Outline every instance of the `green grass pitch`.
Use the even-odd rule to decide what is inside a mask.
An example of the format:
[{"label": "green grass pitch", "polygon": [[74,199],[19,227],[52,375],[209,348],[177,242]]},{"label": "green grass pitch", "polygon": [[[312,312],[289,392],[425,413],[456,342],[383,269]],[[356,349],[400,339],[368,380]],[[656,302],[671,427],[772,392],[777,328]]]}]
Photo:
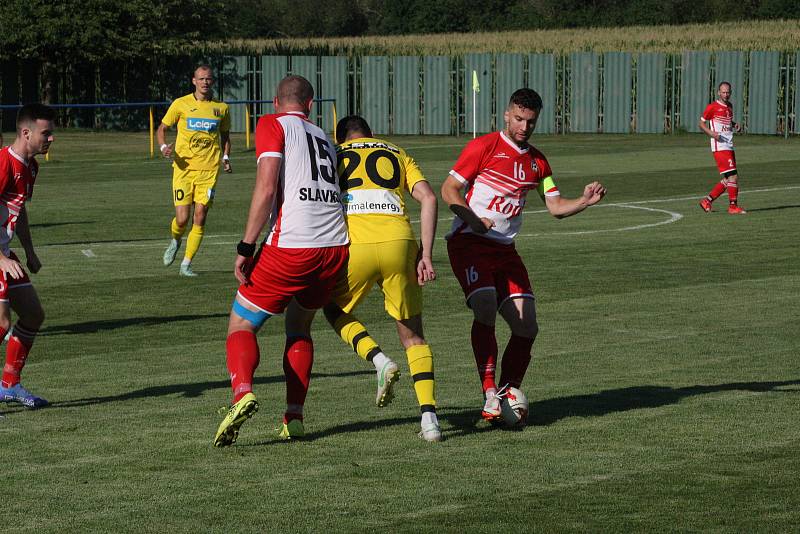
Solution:
[{"label": "green grass pitch", "polygon": [[[425,289],[425,327],[435,358],[439,412],[446,440],[434,445],[418,439],[418,408],[394,327],[376,293],[358,311],[370,331],[404,370],[393,405],[376,409],[372,367],[355,357],[318,316],[314,329],[316,360],[306,411],[307,441],[284,443],[275,438],[285,399],[280,359],[283,343],[281,318],[270,319],[260,336],[262,355],[254,386],[262,409],[244,425],[236,446],[214,450],[211,441],[230,393],[224,355],[226,322],[236,285],[232,273],[235,244],[241,237],[254,177],[254,154],[234,135],[233,175],[221,175],[204,242],[194,265],[201,277],[187,280],[160,263],[172,214],[169,163],[147,158],[145,134],[57,132],[50,161],[43,163],[29,211],[34,242],[45,267],[33,278],[48,316],[23,374],[23,383],[53,403],[39,412],[0,404],[3,530],[10,532],[323,532],[792,531],[800,524],[800,369],[797,343],[800,285],[798,242],[800,139],[737,137],[743,216],[728,216],[724,196],[708,215],[697,204],[718,178],[706,140],[700,136],[534,136],[532,141],[548,156],[563,195],[575,197],[589,180],[600,178],[610,190],[602,205],[561,222],[547,215],[535,194],[531,195],[518,247],[528,266],[537,296],[540,331],[524,387],[531,404],[530,425],[522,431],[491,429],[480,420],[481,394],[469,343],[470,314],[448,264],[443,239],[435,245],[436,282]],[[397,138],[416,159],[437,191],[467,138]],[[439,236],[449,229],[450,214],[440,205]]]}]

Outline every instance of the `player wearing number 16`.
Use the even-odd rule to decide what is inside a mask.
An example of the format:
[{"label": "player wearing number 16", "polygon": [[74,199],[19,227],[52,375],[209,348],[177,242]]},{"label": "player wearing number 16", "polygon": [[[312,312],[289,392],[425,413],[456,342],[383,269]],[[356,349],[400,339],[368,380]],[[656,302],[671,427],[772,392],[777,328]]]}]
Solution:
[{"label": "player wearing number 16", "polygon": [[[217,431],[214,441],[215,446],[228,446],[237,439],[239,428],[259,408],[251,382],[260,357],[256,334],[268,318],[285,311],[286,342],[283,357],[287,406],[279,436],[287,440],[304,436],[303,409],[311,374],[313,351],[310,329],[316,311],[328,302],[333,289],[347,262],[349,240],[340,198],[335,149],[323,131],[308,120],[314,93],[311,84],[301,76],[289,76],[279,83],[274,101],[277,113],[261,117],[256,127],[256,179],[243,239],[237,247],[234,274],[240,284],[230,314],[226,346],[227,362],[233,393],[233,404]],[[258,238],[265,225],[269,230],[258,254],[254,255]]]},{"label": "player wearing number 16", "polygon": [[[501,398],[506,386],[519,388],[530,362],[532,346],[538,331],[534,295],[527,270],[515,248],[514,240],[520,229],[528,191],[535,190],[543,200],[548,211],[557,218],[571,216],[600,201],[607,191],[598,181],[586,185],[580,197],[571,200],[561,197],[548,162],[544,155],[528,143],[543,105],[540,95],[531,89],[525,88],[513,92],[504,115],[505,129],[474,139],[466,146],[442,186],[442,197],[455,215],[447,246],[451,266],[461,285],[474,317],[471,329],[471,341],[484,394],[483,417],[491,422],[501,417]],[[495,321],[498,311],[512,332],[502,357],[500,389],[495,379],[498,349],[495,333]]]}]

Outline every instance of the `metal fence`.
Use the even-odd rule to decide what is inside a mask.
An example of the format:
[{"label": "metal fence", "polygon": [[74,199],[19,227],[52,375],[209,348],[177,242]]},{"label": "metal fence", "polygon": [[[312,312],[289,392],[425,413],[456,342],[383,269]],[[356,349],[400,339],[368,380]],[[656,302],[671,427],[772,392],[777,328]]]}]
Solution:
[{"label": "metal fence", "polygon": [[[513,90],[524,85],[538,90],[545,104],[536,130],[540,133],[671,133],[681,131],[697,132],[702,109],[714,98],[719,81],[729,81],[733,88],[734,117],[748,134],[788,135],[800,133],[798,75],[800,52],[727,52],[688,51],[679,54],[613,52],[604,54],[589,52],[565,54],[467,54],[463,56],[375,56],[353,57],[329,56],[245,56],[221,58],[214,64],[219,66],[222,95],[225,100],[271,100],[278,81],[288,73],[300,74],[312,81],[318,97],[335,99],[339,117],[356,112],[367,118],[376,134],[427,134],[457,135],[472,131],[473,124],[479,133],[501,128],[507,100]],[[25,69],[21,69],[16,79],[5,73],[0,79],[2,104],[18,104],[20,95],[37,83]],[[102,83],[103,70],[97,69],[95,91],[110,101],[122,102],[121,95],[97,91],[122,84]],[[332,113],[317,109],[312,115],[326,130],[333,130]],[[233,131],[245,131],[245,111],[241,108],[232,110]],[[121,121],[100,120],[97,115],[76,125],[117,127]],[[184,94],[162,84],[159,100]],[[253,110],[250,119],[273,108],[265,103]],[[478,80],[481,91],[475,95],[473,118],[473,71]]]},{"label": "metal fence", "polygon": [[[797,87],[800,53],[689,51],[679,54],[615,52],[602,54],[589,52],[567,54],[468,54],[461,57],[432,56],[418,57],[285,57],[267,56],[248,60],[249,70],[236,72],[244,78],[261,80],[261,92],[243,92],[259,86],[251,83],[242,84],[225,98],[248,99],[270,98],[269,91],[285,73],[305,74],[315,84],[321,97],[336,98],[339,116],[356,112],[366,117],[377,134],[460,134],[471,131],[474,123],[479,133],[501,128],[508,96],[517,88],[528,85],[541,93],[545,105],[537,127],[539,133],[668,133],[680,131],[698,132],[698,121],[706,105],[715,98],[717,86],[722,80],[732,83],[734,115],[746,133],[785,135],[800,133],[800,121],[796,120],[796,111],[800,105],[800,92]],[[475,95],[473,122],[473,70],[477,77],[481,91]]]}]

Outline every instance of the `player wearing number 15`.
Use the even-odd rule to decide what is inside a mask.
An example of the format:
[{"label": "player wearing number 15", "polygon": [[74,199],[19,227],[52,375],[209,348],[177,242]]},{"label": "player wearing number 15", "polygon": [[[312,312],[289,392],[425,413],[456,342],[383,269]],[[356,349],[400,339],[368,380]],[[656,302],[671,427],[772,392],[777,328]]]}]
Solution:
[{"label": "player wearing number 15", "polygon": [[[256,333],[271,316],[285,312],[286,343],[283,358],[287,404],[280,436],[286,440],[304,436],[303,410],[310,379],[313,360],[313,346],[310,331],[315,312],[329,301],[333,288],[346,265],[348,254],[348,234],[340,199],[335,149],[323,131],[308,120],[314,92],[310,82],[299,76],[289,76],[279,83],[274,101],[277,113],[261,117],[256,127],[256,180],[243,239],[238,245],[234,274],[240,285],[230,314],[226,347],[228,368],[233,392],[233,405],[217,430],[214,446],[228,446],[236,440],[240,426],[259,408],[253,389],[253,376],[260,359]],[[268,233],[258,254],[254,257],[258,236],[268,223]]]},{"label": "player wearing number 15", "polygon": [[504,115],[505,127],[502,131],[487,134],[472,141],[466,146],[442,186],[442,198],[456,215],[448,238],[448,253],[452,269],[461,285],[474,317],[471,330],[471,341],[484,393],[483,417],[491,422],[501,417],[500,396],[504,388],[498,389],[495,377],[498,349],[495,334],[495,320],[498,312],[509,325],[511,336],[502,358],[501,385],[519,388],[530,362],[532,346],[538,331],[534,296],[527,270],[514,246],[514,239],[520,230],[523,210],[528,192],[535,189],[541,197],[548,211],[557,218],[571,216],[600,201],[607,191],[600,183],[594,182],[585,186],[582,196],[571,200],[561,197],[548,162],[544,155],[528,143],[543,105],[540,95],[531,89],[524,88],[513,92]]},{"label": "player wearing number 15", "polygon": [[[376,369],[378,382],[376,402],[381,407],[391,401],[393,384],[399,377],[399,367],[384,354],[362,324],[350,313],[365,299],[376,284],[383,290],[386,313],[396,320],[397,330],[406,355],[421,413],[420,437],[428,441],[440,441],[442,437],[436,413],[432,351],[423,336],[421,286],[435,278],[431,255],[437,220],[437,201],[436,196],[415,162],[404,150],[389,142],[374,138],[367,121],[357,115],[341,119],[337,127],[339,172],[351,242],[346,279],[342,279],[335,289],[333,301],[324,308],[326,317],[337,333],[362,358],[372,362]],[[405,206],[406,191],[421,205],[421,247],[417,245]]]}]

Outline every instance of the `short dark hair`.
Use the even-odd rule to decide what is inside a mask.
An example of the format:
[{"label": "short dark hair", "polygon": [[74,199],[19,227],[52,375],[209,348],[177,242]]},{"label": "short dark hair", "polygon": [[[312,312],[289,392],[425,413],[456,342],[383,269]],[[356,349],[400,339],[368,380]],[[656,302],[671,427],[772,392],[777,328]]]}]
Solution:
[{"label": "short dark hair", "polygon": [[517,105],[523,108],[538,111],[543,108],[543,104],[541,96],[534,90],[529,88],[522,88],[517,90],[511,95],[508,106]]},{"label": "short dark hair", "polygon": [[300,104],[304,104],[314,98],[314,89],[310,82],[304,77],[297,75],[291,75],[284,78],[278,83],[276,95],[281,102]]},{"label": "short dark hair", "polygon": [[53,121],[55,118],[55,113],[54,109],[44,104],[38,103],[29,103],[22,106],[17,113],[16,124],[17,131],[19,131],[23,125],[41,120]]},{"label": "short dark hair", "polygon": [[337,123],[336,130],[336,142],[339,144],[343,143],[350,133],[355,132],[360,132],[365,137],[372,137],[372,132],[370,127],[366,120],[362,117],[357,115],[351,115],[343,118]]},{"label": "short dark hair", "polygon": [[732,90],[732,85],[730,82],[726,81],[722,81],[718,86],[718,90],[720,90],[723,85],[728,85]]}]

